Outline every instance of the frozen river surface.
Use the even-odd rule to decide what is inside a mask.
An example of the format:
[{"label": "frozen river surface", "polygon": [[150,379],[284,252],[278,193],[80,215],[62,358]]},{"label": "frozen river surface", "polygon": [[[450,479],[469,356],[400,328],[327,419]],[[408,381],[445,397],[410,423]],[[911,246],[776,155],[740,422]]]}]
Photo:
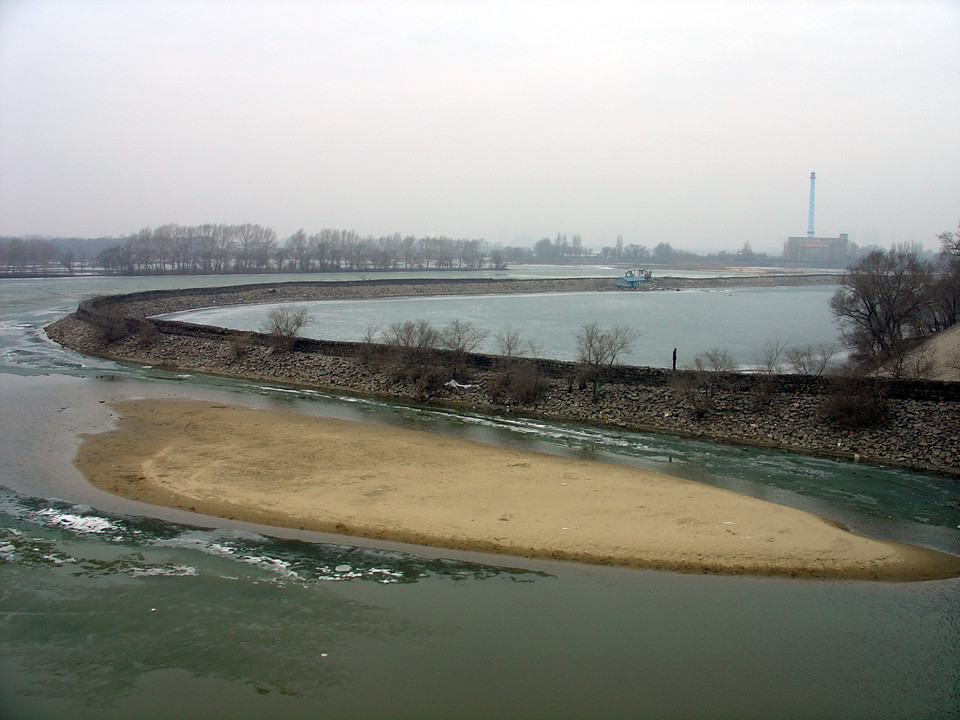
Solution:
[{"label": "frozen river surface", "polygon": [[[828,286],[803,286],[783,288],[751,288],[670,292],[607,292],[525,295],[428,297],[306,303],[313,319],[302,331],[303,336],[346,341],[362,341],[370,328],[383,331],[393,323],[423,319],[440,329],[453,320],[467,321],[489,333],[479,351],[496,353],[495,336],[509,327],[519,331],[522,337],[536,346],[543,357],[568,360],[576,358],[576,333],[584,324],[596,322],[603,328],[621,324],[636,330],[638,337],[624,363],[665,368],[672,363],[672,348],[679,348],[680,364],[689,363],[696,353],[723,347],[743,366],[751,365],[767,343],[778,342],[789,345],[836,344],[839,336],[827,303],[835,288]],[[270,305],[201,309],[161,316],[168,319],[256,331],[264,325]]]}]

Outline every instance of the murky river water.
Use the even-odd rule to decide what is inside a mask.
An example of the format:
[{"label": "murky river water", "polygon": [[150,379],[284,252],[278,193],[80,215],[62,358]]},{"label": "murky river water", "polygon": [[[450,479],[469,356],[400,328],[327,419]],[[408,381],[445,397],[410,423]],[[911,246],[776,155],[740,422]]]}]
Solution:
[{"label": "murky river water", "polygon": [[[620,462],[678,474],[844,520],[859,532],[914,542],[960,554],[960,488],[944,478],[656,436],[434,411],[256,384],[175,374],[81,357],[46,341],[40,329],[88,295],[156,287],[237,283],[237,278],[110,279],[0,281],[0,717],[144,718],[383,717],[647,717],[652,718],[955,717],[960,709],[960,581],[899,584],[675,575],[478,555],[271,529],[142,505],[92,489],[71,463],[79,435],[112,427],[111,400],[134,397],[193,397],[432,430],[503,445]],[[519,318],[527,298],[492,312]],[[798,288],[804,308],[815,301]]]}]

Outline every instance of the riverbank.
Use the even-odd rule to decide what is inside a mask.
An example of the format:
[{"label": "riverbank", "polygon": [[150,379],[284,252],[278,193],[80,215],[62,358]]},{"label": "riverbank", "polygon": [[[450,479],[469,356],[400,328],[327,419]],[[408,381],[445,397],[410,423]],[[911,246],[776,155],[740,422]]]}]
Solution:
[{"label": "riverbank", "polygon": [[[75,313],[48,327],[49,336],[64,345],[90,355],[178,369],[466,408],[484,412],[512,414],[771,447],[960,476],[960,445],[955,440],[960,421],[960,387],[957,383],[852,379],[786,375],[752,375],[614,367],[593,378],[578,363],[423,351],[415,353],[379,345],[299,339],[283,351],[265,335],[149,318],[158,314],[194,308],[258,302],[454,294],[511,293],[613,290],[608,278],[579,279],[295,283],[139,293],[85,301]],[[745,280],[716,278],[692,281],[701,285]],[[802,278],[763,278],[763,282],[802,282]],[[836,277],[815,276],[810,282],[836,281]]]},{"label": "riverbank", "polygon": [[955,325],[930,337],[918,347],[909,353],[905,363],[906,367],[919,368],[924,375],[936,380],[960,382],[960,325]]},{"label": "riverbank", "polygon": [[455,438],[384,426],[320,419],[199,401],[151,400],[119,403],[120,424],[117,430],[86,437],[76,462],[95,486],[136,500],[257,523],[466,550],[690,572],[895,580],[920,580],[960,576],[960,559],[925,549],[857,537],[813,515],[716,488],[634,468],[493,447]]}]

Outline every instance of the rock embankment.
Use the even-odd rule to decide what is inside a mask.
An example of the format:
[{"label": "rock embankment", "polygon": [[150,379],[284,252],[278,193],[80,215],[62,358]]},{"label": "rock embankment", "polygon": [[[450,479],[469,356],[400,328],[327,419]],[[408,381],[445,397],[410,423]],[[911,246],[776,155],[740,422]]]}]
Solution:
[{"label": "rock embankment", "polygon": [[193,308],[246,303],[432,294],[591,291],[610,289],[610,278],[518,281],[407,281],[340,283],[299,283],[143,293],[84,301],[75,313],[48,327],[49,336],[62,344],[92,355],[186,370],[472,408],[487,411],[744,443],[902,466],[960,476],[960,383],[866,380],[779,375],[739,375],[624,367],[595,372],[576,363],[409,350],[376,345],[297,339],[290,348],[280,349],[270,337],[255,333],[151,319],[153,315]]},{"label": "rock embankment", "polygon": [[[491,279],[475,278],[450,280],[442,278],[296,282],[273,284],[252,284],[211,288],[195,288],[164,291],[153,291],[98,298],[82,304],[79,311],[94,310],[103,313],[122,307],[123,316],[141,318],[198,308],[277,302],[301,302],[331,300],[352,300],[430,295],[495,294],[516,294],[562,292],[631,292],[617,289],[612,278]],[[708,288],[819,285],[836,284],[839,276],[828,274],[774,276],[769,275],[709,278],[683,278],[673,277],[655,278],[639,292]]]}]

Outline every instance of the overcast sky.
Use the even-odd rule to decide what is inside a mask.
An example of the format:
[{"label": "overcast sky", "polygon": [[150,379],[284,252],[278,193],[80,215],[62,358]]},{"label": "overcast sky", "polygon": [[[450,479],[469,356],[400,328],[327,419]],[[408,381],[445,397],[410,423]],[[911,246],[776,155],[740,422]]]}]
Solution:
[{"label": "overcast sky", "polygon": [[624,241],[704,251],[743,246],[778,252],[787,236],[806,234],[810,171],[817,172],[817,235],[847,233],[860,244],[917,241],[937,248],[936,235],[960,223],[960,4],[957,0],[896,2],[827,0],[544,2],[486,0],[297,2],[228,0],[104,1],[0,0],[0,235],[33,234],[72,236],[127,235],[144,226],[214,222],[268,224],[282,240],[302,226],[309,234],[331,226],[371,234],[440,234],[527,245],[542,237],[579,233],[590,248]]}]

